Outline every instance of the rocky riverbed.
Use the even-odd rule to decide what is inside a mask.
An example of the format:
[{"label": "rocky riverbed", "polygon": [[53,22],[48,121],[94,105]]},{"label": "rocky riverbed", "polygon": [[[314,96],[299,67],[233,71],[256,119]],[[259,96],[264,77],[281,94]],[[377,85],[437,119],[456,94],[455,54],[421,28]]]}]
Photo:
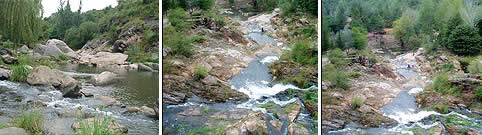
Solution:
[{"label": "rocky riverbed", "polygon": [[[482,131],[480,127],[481,121],[480,112],[476,101],[471,100],[476,87],[480,86],[480,78],[472,76],[461,75],[460,64],[455,60],[448,60],[447,56],[428,57],[424,55],[424,49],[420,48],[415,53],[403,53],[394,57],[384,57],[378,56],[379,62],[375,68],[367,67],[357,63],[346,69],[350,72],[354,71],[362,73],[360,77],[352,80],[353,87],[346,91],[334,91],[330,82],[322,82],[323,95],[322,110],[322,125],[323,134],[359,134],[363,133],[372,134],[453,134],[457,133],[478,134]],[[431,78],[436,71],[432,71],[432,66],[440,65],[444,63],[452,63],[453,61],[455,65],[455,71],[459,71],[459,75],[451,77],[450,81],[455,86],[460,86],[462,89],[462,94],[466,99],[446,95],[442,96],[436,92],[430,92],[424,90],[429,82],[432,82]],[[354,109],[352,102],[355,98],[361,99],[362,103],[360,107]],[[440,112],[436,104],[442,103],[450,108],[445,112]],[[322,65],[327,65],[331,61],[324,59]],[[412,68],[407,68],[409,63]],[[389,70],[383,70],[384,67]]]},{"label": "rocky riverbed", "polygon": [[[44,119],[41,131],[45,134],[71,134],[80,127],[78,123],[80,117],[84,119],[84,123],[93,124],[94,118],[111,117],[115,122],[108,128],[128,134],[158,134],[158,79],[158,63],[130,63],[126,61],[128,56],[124,54],[110,52],[111,49],[101,49],[102,47],[107,48],[107,42],[97,43],[98,48],[90,49],[86,48],[74,51],[67,46],[63,41],[52,39],[43,44],[39,44],[32,48],[24,46],[18,50],[6,50],[1,59],[13,58],[12,62],[17,60],[10,52],[14,52],[29,56],[35,61],[55,57],[69,57],[67,61],[59,62],[56,68],[40,65],[34,67],[26,66],[26,68],[32,68],[32,72],[27,77],[25,83],[9,81],[11,71],[4,69],[6,73],[0,84],[0,124],[13,126],[12,120],[19,117],[19,112],[32,112],[41,113]],[[9,134],[21,133],[23,131],[10,128],[0,129],[0,131]]]},{"label": "rocky riverbed", "polygon": [[[164,66],[169,64],[170,72],[163,72],[163,118],[162,122],[164,134],[176,134],[197,133],[203,130],[203,133],[248,134],[310,134],[316,131],[317,100],[312,99],[317,91],[316,78],[310,79],[310,88],[302,89],[292,84],[281,83],[272,76],[281,76],[292,73],[299,74],[300,64],[274,62],[279,60],[282,50],[289,48],[286,44],[284,38],[275,38],[268,35],[273,35],[282,29],[275,30],[270,28],[274,23],[275,17],[279,16],[279,8],[270,13],[255,15],[245,19],[235,19],[227,18],[228,23],[240,24],[233,27],[226,26],[217,31],[202,27],[191,30],[190,34],[204,34],[208,41],[194,46],[196,51],[191,58],[169,57],[169,49],[165,48]],[[196,68],[200,66],[204,67],[209,74],[198,81],[193,79]],[[317,74],[315,70],[306,70],[313,74]],[[235,12],[232,16],[241,15],[239,12]],[[164,26],[169,26],[167,19]],[[261,28],[262,26],[266,31],[262,33]],[[292,66],[285,68],[280,68],[288,65]],[[230,11],[235,9],[226,9]]]}]

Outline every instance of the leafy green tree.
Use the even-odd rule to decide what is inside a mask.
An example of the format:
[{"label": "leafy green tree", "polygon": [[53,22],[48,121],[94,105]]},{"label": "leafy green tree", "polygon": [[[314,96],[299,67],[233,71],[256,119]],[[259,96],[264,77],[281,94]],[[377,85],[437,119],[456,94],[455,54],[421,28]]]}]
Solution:
[{"label": "leafy green tree", "polygon": [[344,44],[342,40],[341,33],[342,32],[338,32],[337,36],[338,34],[338,36],[336,40],[336,43],[337,47],[343,50],[344,48]]},{"label": "leafy green tree", "polygon": [[28,43],[26,44],[32,43],[38,40],[41,33],[41,21],[43,10],[42,4],[42,0],[0,0],[0,32],[3,33],[3,38],[17,43]]},{"label": "leafy green tree", "polygon": [[463,23],[462,17],[461,19],[459,12],[449,19],[448,23],[445,28],[444,28],[439,36],[440,38],[439,42],[442,46],[447,48],[449,40],[449,37],[455,29],[457,27]]},{"label": "leafy green tree", "polygon": [[299,3],[300,7],[304,7],[302,9],[307,12],[312,14],[313,15],[317,15],[318,13],[318,1],[316,0],[302,0],[298,2],[300,3],[300,5]]},{"label": "leafy green tree", "polygon": [[449,36],[447,49],[448,49],[457,54],[462,55],[468,55],[479,54],[482,50],[482,42],[480,36],[477,32],[477,29],[472,26],[468,24],[462,24],[464,25],[457,26],[453,32]]},{"label": "leafy green tree", "polygon": [[95,38],[95,37],[99,32],[99,27],[96,23],[89,21],[82,23],[79,28],[73,27],[66,31],[65,40],[71,48],[76,49],[80,49],[85,44],[89,41]]},{"label": "leafy green tree", "polygon": [[338,5],[335,18],[333,23],[332,23],[330,27],[331,27],[332,30],[336,32],[342,29],[343,29],[344,26],[346,22],[345,9],[344,5],[342,4],[344,3],[342,3]]},{"label": "leafy green tree", "polygon": [[358,27],[354,27],[352,28],[352,32],[354,43],[354,47],[359,50],[361,50],[365,49],[365,48],[367,44],[367,32],[364,28]]},{"label": "leafy green tree", "polygon": [[334,48],[336,49],[331,50],[328,55],[328,57],[330,61],[330,62],[334,64],[336,68],[343,68],[350,62],[346,60],[345,61],[345,56],[344,52],[340,49],[338,48]]},{"label": "leafy green tree", "polygon": [[400,40],[402,48],[407,46],[406,43],[408,43],[410,39],[410,37],[416,34],[415,27],[416,21],[417,23],[417,18],[415,13],[413,11],[407,10],[399,19],[395,21],[393,25],[393,29],[391,30],[391,34],[395,36],[396,39]]},{"label": "leafy green tree", "polygon": [[207,10],[211,9],[213,7],[214,3],[214,1],[212,0],[200,0],[199,3],[199,5],[200,9]]},{"label": "leafy green tree", "polygon": [[323,25],[321,36],[322,36],[321,41],[322,52],[326,52],[329,48],[331,48],[330,38],[328,37],[330,37],[329,32],[327,21],[323,15],[322,19],[323,17],[323,22],[322,26]]},{"label": "leafy green tree", "polygon": [[431,34],[432,32],[432,30],[435,24],[435,13],[434,15],[435,6],[433,0],[423,0],[422,3],[419,15],[419,22],[418,22],[420,30],[421,31],[427,34]]},{"label": "leafy green tree", "polygon": [[367,30],[371,32],[374,31],[378,31],[382,30],[383,26],[384,28],[384,23],[383,18],[379,15],[375,16],[371,16],[368,18],[370,18],[367,24]]},{"label": "leafy green tree", "polygon": [[254,8],[259,8],[259,7],[264,9],[266,11],[270,11],[272,10],[278,5],[279,1],[280,0],[254,0],[257,2],[257,6],[259,6]]},{"label": "leafy green tree", "polygon": [[297,5],[297,0],[280,0],[279,4],[281,11],[281,16],[286,16],[290,15],[296,11]]}]

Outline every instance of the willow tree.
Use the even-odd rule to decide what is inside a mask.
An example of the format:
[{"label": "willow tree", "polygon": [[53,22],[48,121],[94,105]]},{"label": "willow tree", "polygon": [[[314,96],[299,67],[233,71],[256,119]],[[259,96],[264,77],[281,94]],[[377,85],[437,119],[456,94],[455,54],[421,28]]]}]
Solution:
[{"label": "willow tree", "polygon": [[41,31],[41,21],[43,13],[42,0],[0,0],[0,30],[3,35],[3,39],[7,39],[16,43],[24,43],[28,44],[37,41],[40,35]]}]

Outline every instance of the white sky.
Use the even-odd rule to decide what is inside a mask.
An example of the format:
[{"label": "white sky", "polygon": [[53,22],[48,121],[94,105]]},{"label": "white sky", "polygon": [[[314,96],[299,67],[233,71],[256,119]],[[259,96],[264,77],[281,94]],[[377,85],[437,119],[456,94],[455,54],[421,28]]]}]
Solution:
[{"label": "white sky", "polygon": [[[85,12],[94,9],[100,10],[111,5],[113,7],[117,6],[117,0],[82,0],[82,12]],[[56,12],[59,6],[59,0],[43,0],[42,3],[44,10],[44,17],[47,17]],[[77,11],[79,7],[79,4],[80,0],[70,0],[70,3],[72,11]]]}]

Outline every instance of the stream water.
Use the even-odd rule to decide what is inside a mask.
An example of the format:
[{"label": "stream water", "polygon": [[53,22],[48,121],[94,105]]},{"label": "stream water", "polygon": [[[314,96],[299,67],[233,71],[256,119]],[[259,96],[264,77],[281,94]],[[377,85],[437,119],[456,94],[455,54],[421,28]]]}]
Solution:
[{"label": "stream water", "polygon": [[[358,134],[362,133],[367,134],[375,134],[373,135],[384,134],[388,135],[397,134],[408,134],[412,135],[415,133],[409,130],[415,127],[419,127],[425,130],[429,129],[442,123],[427,118],[432,115],[436,115],[444,117],[451,115],[456,115],[480,125],[482,119],[479,115],[471,113],[466,110],[459,110],[453,111],[447,114],[441,114],[437,112],[429,110],[424,110],[420,109],[415,101],[415,95],[418,93],[423,91],[423,88],[419,87],[414,87],[403,90],[393,99],[391,103],[385,105],[380,109],[383,113],[383,115],[391,118],[397,121],[398,125],[389,128],[385,127],[373,128],[357,128],[361,126],[357,123],[352,122],[347,125],[343,129],[335,131],[326,131],[322,134],[332,135],[353,134]],[[415,79],[426,83],[432,81],[426,78],[426,77],[411,69],[407,68],[407,64],[402,61],[395,61],[394,65],[395,64],[403,68],[398,68],[393,71],[400,74],[406,78],[404,79]],[[388,59],[392,59],[396,56],[389,56],[392,54],[388,54],[384,57]],[[447,135],[449,134],[444,128],[442,134]],[[476,118],[470,118],[466,115],[472,115]],[[477,130],[482,131],[482,129],[472,126]],[[460,112],[464,112],[464,114],[458,113]]]},{"label": "stream water", "polygon": [[[184,134],[193,129],[198,129],[206,126],[210,116],[217,112],[242,108],[249,109],[253,111],[261,111],[270,116],[266,120],[269,134],[276,135],[283,134],[287,134],[288,121],[280,120],[284,123],[281,131],[276,130],[269,122],[272,119],[277,119],[272,113],[268,113],[264,108],[259,107],[259,106],[269,102],[276,104],[283,107],[300,99],[289,97],[284,97],[283,100],[276,98],[274,95],[282,91],[289,89],[300,89],[293,85],[289,84],[272,84],[272,77],[269,73],[269,64],[279,59],[279,56],[260,56],[250,62],[248,67],[242,70],[240,74],[234,76],[228,80],[231,85],[231,88],[244,93],[249,96],[249,100],[239,104],[232,103],[228,101],[227,103],[205,104],[201,103],[199,98],[197,97],[190,98],[185,104],[177,105],[163,105],[163,127],[173,128],[177,130],[166,134]],[[280,44],[277,40],[261,32],[261,28],[256,27],[256,25],[249,25],[251,32],[243,36],[249,38],[256,42],[261,47],[268,44],[276,45]],[[203,114],[199,117],[186,119],[179,119],[177,115],[192,106],[199,106],[205,108],[209,108],[209,112],[207,114]],[[302,121],[310,124],[304,125],[309,129],[314,129],[314,125],[311,123],[315,123],[310,116],[309,112],[303,107],[297,121]],[[238,11],[229,15],[234,18],[242,18]]]},{"label": "stream water", "polygon": [[[90,77],[106,70],[86,66],[66,64],[58,67],[58,69],[71,76],[82,83],[82,89],[95,95],[92,97],[83,97],[75,99],[69,98],[63,98],[61,93],[57,90],[35,86],[31,86],[25,83],[12,82],[8,81],[0,81],[0,116],[16,116],[18,113],[26,110],[25,106],[27,101],[32,100],[39,100],[47,104],[47,107],[42,107],[38,108],[43,112],[45,121],[44,124],[45,128],[44,130],[45,134],[72,134],[71,125],[77,120],[74,113],[79,113],[77,108],[82,106],[82,112],[94,115],[103,115],[110,116],[118,123],[128,128],[128,134],[142,134],[151,135],[158,134],[159,130],[158,125],[158,121],[140,114],[130,114],[124,113],[126,109],[116,106],[106,107],[102,110],[97,109],[99,105],[103,105],[103,102],[95,98],[98,96],[108,96],[113,98],[128,106],[147,106],[152,107],[158,98],[158,73],[142,72],[132,72],[122,76],[119,82],[106,86],[93,86],[89,81]],[[75,116],[65,117],[59,116],[58,113],[63,111],[70,112]]]}]

